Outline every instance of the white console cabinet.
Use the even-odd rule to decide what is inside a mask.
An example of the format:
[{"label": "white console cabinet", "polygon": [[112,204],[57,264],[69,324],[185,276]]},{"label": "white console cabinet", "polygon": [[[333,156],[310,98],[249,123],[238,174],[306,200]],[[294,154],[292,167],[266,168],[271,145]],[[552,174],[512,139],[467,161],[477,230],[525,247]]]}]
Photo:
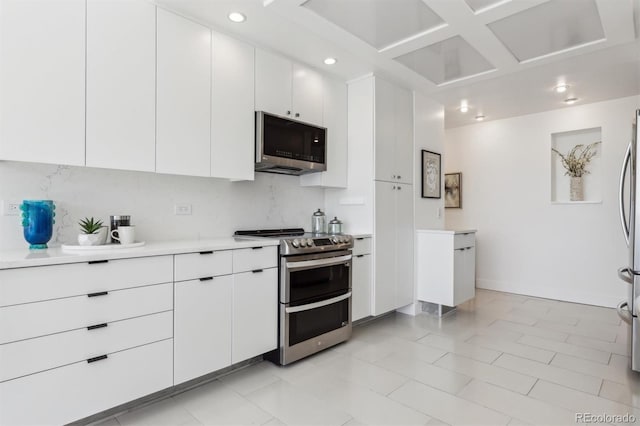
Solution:
[{"label": "white console cabinet", "polygon": [[416,235],[417,253],[416,261],[417,265],[417,300],[452,307],[456,306],[475,297],[475,230],[448,231],[444,230],[418,230]]}]

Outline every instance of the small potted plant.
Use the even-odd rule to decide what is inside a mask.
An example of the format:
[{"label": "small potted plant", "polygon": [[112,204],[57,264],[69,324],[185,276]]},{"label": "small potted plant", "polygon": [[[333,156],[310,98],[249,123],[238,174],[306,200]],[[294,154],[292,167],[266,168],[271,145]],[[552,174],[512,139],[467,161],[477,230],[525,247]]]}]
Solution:
[{"label": "small potted plant", "polygon": [[107,235],[106,228],[101,220],[96,220],[92,217],[90,218],[85,218],[79,222],[81,232],[78,236],[78,243],[82,246],[92,246],[105,244]]}]

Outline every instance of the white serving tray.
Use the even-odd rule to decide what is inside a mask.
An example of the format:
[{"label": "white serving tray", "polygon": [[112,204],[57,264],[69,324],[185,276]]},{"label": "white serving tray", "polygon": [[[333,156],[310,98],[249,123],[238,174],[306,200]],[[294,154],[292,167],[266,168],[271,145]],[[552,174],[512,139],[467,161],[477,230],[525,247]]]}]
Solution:
[{"label": "white serving tray", "polygon": [[76,251],[99,251],[112,250],[127,249],[132,248],[141,247],[145,245],[145,241],[128,244],[119,244],[113,243],[101,245],[91,246],[69,245],[61,244],[61,250]]}]

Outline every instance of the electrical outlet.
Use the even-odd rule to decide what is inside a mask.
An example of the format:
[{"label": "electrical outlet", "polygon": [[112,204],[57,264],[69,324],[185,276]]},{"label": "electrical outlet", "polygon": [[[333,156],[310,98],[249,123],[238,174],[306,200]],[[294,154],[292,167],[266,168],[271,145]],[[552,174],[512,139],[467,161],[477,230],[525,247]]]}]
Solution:
[{"label": "electrical outlet", "polygon": [[2,215],[5,216],[16,216],[20,215],[20,204],[22,204],[18,201],[10,200],[3,200],[2,203]]},{"label": "electrical outlet", "polygon": [[440,207],[438,207],[437,210],[437,219],[440,219],[442,215],[442,211]]},{"label": "electrical outlet", "polygon": [[177,215],[191,215],[192,213],[192,205],[190,204],[175,204],[174,207],[174,214]]}]

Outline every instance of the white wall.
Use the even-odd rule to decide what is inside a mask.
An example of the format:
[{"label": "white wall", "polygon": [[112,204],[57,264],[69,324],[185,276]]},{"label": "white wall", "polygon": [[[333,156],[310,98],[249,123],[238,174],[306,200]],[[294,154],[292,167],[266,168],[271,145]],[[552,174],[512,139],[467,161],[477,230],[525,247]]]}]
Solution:
[{"label": "white wall", "polygon": [[[631,135],[631,125],[635,109],[640,106],[640,97],[635,96],[579,106],[445,130],[445,172],[462,172],[462,209],[446,209],[446,227],[477,228],[477,287],[597,305],[613,306],[626,297],[627,285],[617,278],[616,270],[627,263],[627,254],[618,217],[618,184],[621,162]],[[602,204],[551,204],[551,133],[595,127],[602,128],[601,165]]]},{"label": "white wall", "polygon": [[[77,221],[86,216],[100,217],[106,224],[110,214],[130,214],[141,240],[150,241],[228,237],[237,229],[295,227],[302,227],[309,230],[313,211],[324,204],[323,189],[300,187],[298,177],[256,173],[256,182],[229,182],[221,179],[178,176],[149,173],[0,161],[0,200],[53,199],[57,207],[56,223],[51,244],[74,243],[78,232]],[[0,216],[0,249],[25,247],[19,216]],[[193,214],[189,216],[174,216],[174,203],[192,203]]]},{"label": "white wall", "polygon": [[[442,154],[444,153],[444,109],[442,105],[433,101],[418,93],[414,92],[414,151],[415,155],[414,176],[415,208],[415,229],[442,229],[444,225],[444,182],[442,181],[441,190],[442,198],[438,199],[421,198],[421,181],[422,177],[421,156],[421,149]],[[444,168],[444,154],[441,162]]]}]

